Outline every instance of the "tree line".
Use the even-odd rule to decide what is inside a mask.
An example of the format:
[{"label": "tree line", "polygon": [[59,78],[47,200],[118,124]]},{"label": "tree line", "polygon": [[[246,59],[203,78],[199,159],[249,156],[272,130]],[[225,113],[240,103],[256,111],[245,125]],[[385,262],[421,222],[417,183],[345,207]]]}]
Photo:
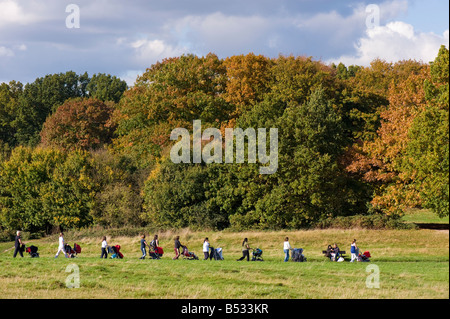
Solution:
[{"label": "tree line", "polygon": [[[15,81],[0,84],[0,231],[19,230],[48,233],[57,228],[69,229],[93,226],[116,227],[128,225],[168,228],[182,227],[218,229],[278,229],[310,227],[326,219],[349,216],[385,216],[397,218],[413,207],[429,208],[440,216],[448,216],[449,186],[448,182],[449,134],[448,49],[442,45],[435,60],[427,63],[410,60],[393,63],[375,59],[370,66],[327,65],[308,57],[284,56],[273,58],[252,54],[233,56],[221,60],[213,53],[203,57],[188,55],[163,60],[153,65],[129,88],[124,80],[105,74],[88,75],[69,72],[45,76],[25,85]],[[278,171],[274,174],[261,176],[258,163],[205,164],[175,164],[170,160],[171,130],[180,127],[192,130],[193,120],[201,120],[203,127],[218,128],[223,134],[226,128],[278,128],[279,143]]]}]

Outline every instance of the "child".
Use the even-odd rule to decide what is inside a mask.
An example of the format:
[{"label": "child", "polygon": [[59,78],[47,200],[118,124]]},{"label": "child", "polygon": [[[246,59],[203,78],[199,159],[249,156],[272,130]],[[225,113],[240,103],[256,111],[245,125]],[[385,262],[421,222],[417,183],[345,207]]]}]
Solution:
[{"label": "child", "polygon": [[349,262],[355,262],[353,261],[357,260],[358,252],[358,248],[356,244],[356,239],[354,239],[351,245],[351,261]]},{"label": "child", "polygon": [[145,239],[145,234],[142,234],[141,237],[141,242],[140,240],[141,246],[141,250],[143,254],[141,258],[140,256],[140,259],[145,259],[146,253],[146,247],[147,245],[150,249],[150,247],[147,243]]},{"label": "child", "polygon": [[58,250],[55,256],[56,259],[58,257],[60,252],[63,252],[66,258],[68,258],[68,256],[65,250],[65,244],[63,236],[63,234],[61,231],[59,238],[59,243]]},{"label": "child", "polygon": [[204,260],[208,260],[209,256],[209,252],[210,246],[209,239],[207,238],[205,238],[203,245]]},{"label": "child", "polygon": [[101,258],[107,258],[108,253],[107,250],[107,245],[106,236],[103,236],[101,246]]},{"label": "child", "polygon": [[287,237],[286,236],[284,243],[284,249],[285,257],[284,262],[290,261],[289,260],[289,250],[293,250],[292,249],[289,242],[289,238]]}]

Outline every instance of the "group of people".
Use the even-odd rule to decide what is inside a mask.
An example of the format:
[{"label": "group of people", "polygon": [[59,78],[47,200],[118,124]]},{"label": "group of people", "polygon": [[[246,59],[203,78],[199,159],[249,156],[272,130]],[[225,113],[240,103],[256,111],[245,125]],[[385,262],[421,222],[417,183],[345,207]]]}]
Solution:
[{"label": "group of people", "polygon": [[[333,246],[329,245],[326,251],[326,257],[330,258],[330,260],[334,261],[338,261],[341,256],[341,252],[339,248],[336,243]],[[356,239],[353,239],[353,240],[350,247],[351,258],[350,262],[352,262],[357,261],[359,250],[356,243]]]},{"label": "group of people", "polygon": [[[25,249],[25,244],[22,239],[21,232],[22,231],[17,231],[16,234],[15,239],[14,252],[13,256],[15,259],[18,253],[22,257],[23,257],[23,253]],[[69,257],[66,251],[65,247],[65,243],[62,231],[59,236],[59,240],[58,241],[59,243],[55,258],[57,258],[61,252],[65,255],[66,259],[67,258]]]},{"label": "group of people", "polygon": [[142,254],[143,255],[139,258],[144,260],[147,254],[146,251],[146,247],[150,248],[149,249],[149,253],[150,255],[153,251],[154,254],[159,246],[159,242],[158,235],[154,235],[154,237],[152,241],[148,244],[145,238],[146,238],[145,234],[142,234],[141,237],[140,243],[140,247]]},{"label": "group of people", "polygon": [[[142,253],[140,259],[144,259],[147,255],[147,246],[149,254],[156,251],[159,246],[160,248],[158,235],[154,235],[153,239],[148,245],[145,234],[140,235],[140,249]],[[21,232],[18,230],[15,238],[15,248],[13,256],[15,258],[19,253],[22,258],[25,245],[26,244],[22,241]],[[325,255],[333,261],[337,261],[340,256],[341,258],[341,252],[336,243],[333,246],[329,244]],[[172,260],[178,259],[182,254],[184,249],[187,249],[185,245],[181,244],[179,235],[174,238],[174,251],[175,255]],[[244,238],[242,245],[242,256],[236,261],[241,261],[245,259],[250,260],[250,250],[252,249],[249,244],[248,238]],[[58,247],[55,257],[56,259],[62,252],[67,259],[69,257],[65,249],[64,234],[61,232],[59,236]],[[208,238],[206,237],[203,242],[203,248],[204,260],[212,259],[211,246]],[[290,256],[289,254],[293,249],[290,244],[288,237],[285,237],[283,248],[284,256],[285,254],[284,262],[289,261]],[[350,245],[351,258],[350,262],[353,262],[357,260],[358,252],[359,250],[356,243],[356,239],[354,239]],[[101,253],[100,258],[108,258],[108,244],[105,236],[103,235],[101,243]]]}]

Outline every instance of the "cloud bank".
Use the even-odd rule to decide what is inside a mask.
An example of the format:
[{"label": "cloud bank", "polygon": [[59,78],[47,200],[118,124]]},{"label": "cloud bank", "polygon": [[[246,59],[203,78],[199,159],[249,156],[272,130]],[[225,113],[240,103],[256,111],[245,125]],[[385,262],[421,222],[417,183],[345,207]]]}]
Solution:
[{"label": "cloud bank", "polygon": [[[212,52],[223,58],[232,55],[252,53],[275,57],[279,55],[303,55],[327,62],[342,62],[347,65],[368,65],[375,57],[391,61],[410,59],[429,61],[435,57],[441,44],[449,45],[448,30],[425,32],[416,30],[414,24],[402,22],[401,16],[407,14],[412,2],[420,0],[375,0],[365,3],[360,1],[258,0],[220,2],[201,0],[182,1],[178,0],[155,1],[151,0],[79,0],[75,2],[80,7],[80,29],[70,29],[66,27],[66,7],[70,2],[51,0],[40,2],[33,0],[0,0],[0,81],[15,80],[29,82],[47,74],[68,71],[111,74],[126,79],[129,84],[133,83],[137,75],[153,64],[165,58],[190,53],[202,56]],[[367,7],[372,3],[379,9],[378,26],[368,28],[367,23],[368,16]],[[422,17],[429,20],[434,17]]]}]

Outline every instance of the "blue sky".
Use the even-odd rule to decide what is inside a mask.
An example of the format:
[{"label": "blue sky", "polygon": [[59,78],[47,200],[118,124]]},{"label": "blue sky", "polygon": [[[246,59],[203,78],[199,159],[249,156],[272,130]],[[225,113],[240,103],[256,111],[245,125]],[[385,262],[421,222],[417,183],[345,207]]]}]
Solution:
[{"label": "blue sky", "polygon": [[[26,0],[0,0],[0,83],[15,80],[27,83],[45,75],[73,70],[78,73],[106,73],[120,77],[132,85],[137,75],[156,62],[168,57],[191,53],[201,56],[213,52],[222,58],[232,55],[252,53],[275,57],[281,54],[311,56],[326,63],[337,63],[367,65],[376,58],[394,62],[405,59],[412,59],[428,62],[433,60],[442,44],[449,46],[449,5],[447,0],[378,0],[365,1],[342,0],[238,0],[221,1],[213,0],[69,0],[48,0],[44,1]],[[76,4],[79,9],[80,28],[68,28],[65,21],[73,12],[65,12],[68,4]],[[373,4],[378,11],[374,20],[375,11],[367,9]]]},{"label": "blue sky", "polygon": [[413,25],[417,31],[424,32],[432,32],[441,34],[449,28],[449,1],[445,0],[430,0],[426,1],[411,1],[408,7],[407,13],[399,16],[400,20]]}]

